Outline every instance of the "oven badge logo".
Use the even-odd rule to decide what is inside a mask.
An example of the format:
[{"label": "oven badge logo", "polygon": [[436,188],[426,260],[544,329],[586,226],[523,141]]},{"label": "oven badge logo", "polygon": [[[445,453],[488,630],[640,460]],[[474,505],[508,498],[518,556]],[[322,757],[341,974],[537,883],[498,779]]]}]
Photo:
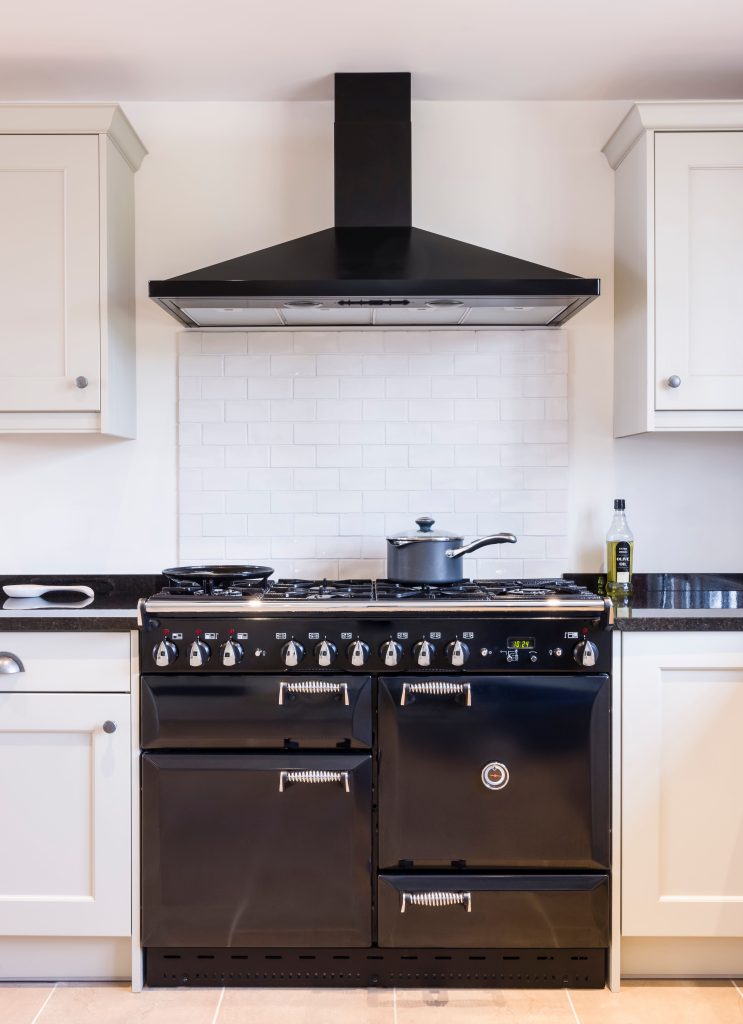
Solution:
[{"label": "oven badge logo", "polygon": [[510,778],[508,769],[505,764],[498,762],[490,762],[483,767],[481,774],[481,779],[484,786],[489,789],[494,790],[500,790],[506,787]]}]

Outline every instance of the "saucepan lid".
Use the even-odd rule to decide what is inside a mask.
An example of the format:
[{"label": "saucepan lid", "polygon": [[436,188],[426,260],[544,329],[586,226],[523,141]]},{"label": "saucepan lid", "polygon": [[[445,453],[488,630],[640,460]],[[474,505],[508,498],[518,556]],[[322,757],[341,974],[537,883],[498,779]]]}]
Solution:
[{"label": "saucepan lid", "polygon": [[407,544],[411,542],[428,542],[435,541],[459,544],[462,540],[462,534],[453,534],[443,531],[433,531],[435,520],[428,516],[420,516],[415,521],[418,526],[418,530],[399,534],[395,536],[388,537],[387,540],[392,543]]}]

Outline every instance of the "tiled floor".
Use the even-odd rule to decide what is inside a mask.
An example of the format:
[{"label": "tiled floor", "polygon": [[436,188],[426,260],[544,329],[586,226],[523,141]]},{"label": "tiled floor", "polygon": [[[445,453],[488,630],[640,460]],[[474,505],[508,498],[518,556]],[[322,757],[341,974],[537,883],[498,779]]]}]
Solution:
[{"label": "tiled floor", "polygon": [[711,981],[670,981],[626,982],[618,995],[605,991],[567,990],[479,990],[249,989],[151,990],[136,996],[124,985],[0,985],[0,1024],[741,1024],[743,1020],[743,990],[735,980]]}]

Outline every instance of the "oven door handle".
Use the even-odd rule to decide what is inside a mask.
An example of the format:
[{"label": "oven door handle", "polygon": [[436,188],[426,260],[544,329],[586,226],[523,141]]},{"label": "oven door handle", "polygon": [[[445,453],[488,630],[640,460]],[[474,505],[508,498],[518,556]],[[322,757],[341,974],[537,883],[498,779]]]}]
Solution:
[{"label": "oven door handle", "polygon": [[350,706],[348,684],[344,682],[333,682],[325,680],[313,680],[309,679],[296,681],[280,681],[278,695],[278,705],[284,705],[284,694],[326,695],[331,694],[341,695],[344,706]]},{"label": "oven door handle", "polygon": [[467,708],[472,706],[472,695],[470,682],[449,682],[437,680],[416,682],[403,682],[400,700],[400,707],[406,706],[409,697],[418,694],[433,696],[465,696],[464,704]]},{"label": "oven door handle", "polygon": [[325,770],[281,770],[279,774],[279,792],[283,793],[289,785],[300,783],[310,784],[333,783],[339,783],[343,786],[345,793],[350,793],[350,778],[349,771]]},{"label": "oven door handle", "polygon": [[415,893],[407,892],[401,892],[400,912],[405,914],[407,906],[413,906],[429,908],[444,908],[456,906],[463,906],[468,914],[472,912],[472,892],[428,891]]}]

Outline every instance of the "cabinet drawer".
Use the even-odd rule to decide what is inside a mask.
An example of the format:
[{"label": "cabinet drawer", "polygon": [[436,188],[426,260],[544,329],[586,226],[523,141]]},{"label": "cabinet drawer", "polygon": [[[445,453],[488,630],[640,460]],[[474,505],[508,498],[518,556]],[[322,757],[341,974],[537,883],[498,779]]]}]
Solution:
[{"label": "cabinet drawer", "polygon": [[378,888],[378,925],[379,945],[385,947],[480,948],[484,947],[543,948],[604,947],[608,945],[609,901],[607,875],[439,875],[381,875]]},{"label": "cabinet drawer", "polygon": [[130,633],[80,633],[0,632],[0,653],[10,654],[22,664],[24,671],[6,674],[0,672],[0,692],[128,692],[130,688]]}]

